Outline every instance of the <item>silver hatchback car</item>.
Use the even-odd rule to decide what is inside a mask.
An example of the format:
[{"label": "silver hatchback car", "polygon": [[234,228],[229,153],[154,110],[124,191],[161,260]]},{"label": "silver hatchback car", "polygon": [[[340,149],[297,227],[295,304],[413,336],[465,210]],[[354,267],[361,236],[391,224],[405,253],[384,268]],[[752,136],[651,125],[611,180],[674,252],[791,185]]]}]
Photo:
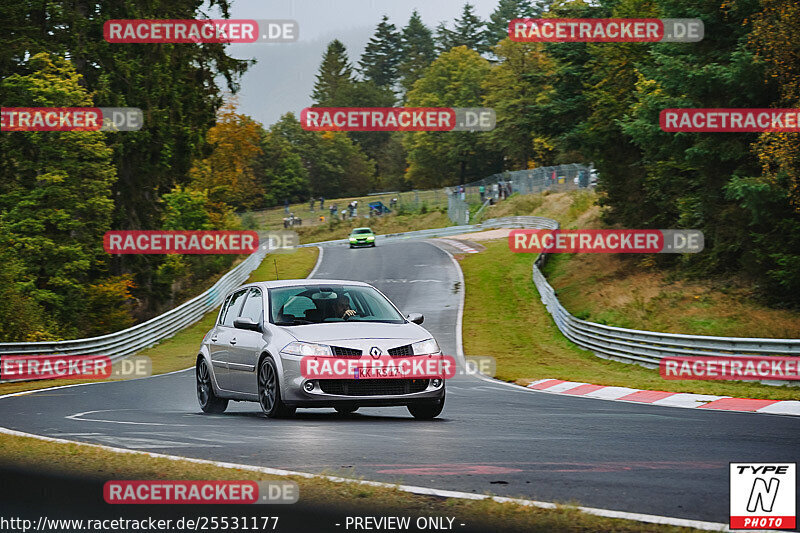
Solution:
[{"label": "silver hatchback car", "polygon": [[196,363],[196,387],[201,410],[208,413],[223,413],[230,401],[258,401],[269,418],[291,416],[298,407],[331,407],[340,413],[351,413],[363,406],[405,406],[416,419],[433,419],[441,413],[445,399],[445,376],[418,378],[390,377],[319,379],[305,379],[300,362],[306,357],[342,358],[348,360],[375,357],[399,358],[422,355],[442,358],[441,350],[431,334],[421,326],[424,317],[416,312],[405,317],[376,287],[360,282],[336,280],[285,280],[247,284],[227,294],[214,327],[203,337]]}]

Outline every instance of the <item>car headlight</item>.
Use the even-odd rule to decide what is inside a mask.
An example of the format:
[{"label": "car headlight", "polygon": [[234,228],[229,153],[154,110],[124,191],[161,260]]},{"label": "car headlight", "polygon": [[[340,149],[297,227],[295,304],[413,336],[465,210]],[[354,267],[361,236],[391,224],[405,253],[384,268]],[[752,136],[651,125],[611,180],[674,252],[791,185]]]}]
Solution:
[{"label": "car headlight", "polygon": [[356,238],[352,236],[350,237],[349,238],[350,242],[355,242],[356,240]]},{"label": "car headlight", "polygon": [[332,355],[330,347],[326,345],[302,342],[292,342],[281,350],[281,353],[300,356],[328,356]]},{"label": "car headlight", "polygon": [[421,355],[436,354],[440,353],[440,349],[436,341],[432,338],[426,340],[415,343],[411,345],[412,349],[414,355]]},{"label": "car headlight", "polygon": [[373,241],[375,238],[375,237],[371,235],[367,237],[368,242],[369,241]]}]

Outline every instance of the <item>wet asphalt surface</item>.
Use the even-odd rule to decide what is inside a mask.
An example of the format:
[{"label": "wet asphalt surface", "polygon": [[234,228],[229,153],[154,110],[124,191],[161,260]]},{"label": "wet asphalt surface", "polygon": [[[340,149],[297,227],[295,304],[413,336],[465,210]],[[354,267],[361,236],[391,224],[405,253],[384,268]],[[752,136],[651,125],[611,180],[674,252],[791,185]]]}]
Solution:
[{"label": "wet asphalt surface", "polygon": [[[256,403],[232,403],[224,415],[205,415],[196,404],[193,370],[132,381],[94,384],[0,399],[0,426],[30,433],[139,450],[316,473],[326,473],[442,489],[572,503],[615,510],[721,522],[728,522],[728,462],[797,461],[800,454],[800,417],[708,411],[634,404],[548,394],[469,377],[457,377],[448,382],[446,406],[441,416],[433,421],[415,421],[404,407],[364,408],[346,418],[329,409],[300,410],[294,419],[266,420]],[[327,246],[315,277],[358,280],[374,284],[405,312],[423,312],[426,326],[447,354],[456,354],[456,328],[461,288],[456,268],[447,253],[426,241],[384,242],[375,248],[351,250],[341,245]],[[537,346],[530,346],[527,355],[537,357]]]}]

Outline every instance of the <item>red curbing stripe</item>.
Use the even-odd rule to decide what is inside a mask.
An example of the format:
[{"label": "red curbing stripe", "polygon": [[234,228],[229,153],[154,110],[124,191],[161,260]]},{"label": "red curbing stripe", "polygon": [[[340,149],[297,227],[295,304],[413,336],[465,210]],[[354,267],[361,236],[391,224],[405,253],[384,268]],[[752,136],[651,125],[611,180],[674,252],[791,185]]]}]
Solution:
[{"label": "red curbing stripe", "polygon": [[577,395],[584,395],[595,391],[599,389],[605,388],[605,386],[590,384],[585,384],[563,392],[564,394]]},{"label": "red curbing stripe", "polygon": [[643,403],[651,403],[679,393],[674,392],[658,391],[643,390],[632,393],[619,398],[617,399],[619,400],[640,402]]},{"label": "red curbing stripe", "polygon": [[542,390],[565,382],[565,380],[552,379],[528,387],[535,390]]},{"label": "red curbing stripe", "polygon": [[705,409],[730,410],[739,411],[748,411],[752,412],[779,402],[779,400],[749,399],[735,398],[723,398],[704,405],[698,408]]}]

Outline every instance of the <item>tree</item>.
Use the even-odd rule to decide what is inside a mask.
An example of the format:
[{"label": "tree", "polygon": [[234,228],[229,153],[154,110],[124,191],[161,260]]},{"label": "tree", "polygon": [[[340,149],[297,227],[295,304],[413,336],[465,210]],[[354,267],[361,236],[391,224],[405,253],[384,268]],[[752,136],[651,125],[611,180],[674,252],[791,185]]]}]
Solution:
[{"label": "tree", "polygon": [[349,195],[361,195],[369,192],[373,183],[375,171],[374,164],[352,140],[345,132],[312,132],[303,130],[299,122],[292,113],[288,113],[269,129],[271,133],[286,141],[299,156],[308,174],[309,188],[312,197],[323,196],[327,198],[333,198]]},{"label": "tree", "polygon": [[304,166],[301,157],[288,140],[276,132],[266,131],[262,133],[261,143],[262,153],[257,171],[257,175],[265,192],[264,201],[266,206],[282,205],[285,199],[295,202],[305,200],[309,195],[308,171]]},{"label": "tree", "polygon": [[[408,178],[414,187],[434,187],[466,182],[467,178],[477,179],[498,170],[499,155],[496,151],[484,149],[480,144],[482,134],[470,132],[415,132],[405,134],[404,144],[408,152],[409,167]],[[424,76],[417,81],[408,96],[408,105],[415,107],[480,107],[484,97],[482,85],[490,71],[489,62],[474,51],[462,46],[441,54],[426,71]]]},{"label": "tree", "polygon": [[436,57],[436,53],[432,33],[424,24],[418,12],[414,9],[407,25],[402,31],[401,46],[403,57],[398,67],[400,82],[405,94],[412,89],[413,85],[422,75],[424,70]]},{"label": "tree", "polygon": [[375,170],[374,165],[345,133],[339,132],[314,133],[317,138],[317,147],[314,156],[309,162],[309,172],[310,186],[313,196],[323,196],[327,198],[333,198],[345,196],[362,195],[370,191]]},{"label": "tree", "polygon": [[348,91],[354,82],[353,69],[349,62],[345,45],[338,40],[334,40],[328,45],[318,72],[312,95],[315,107],[342,107],[342,95]]},{"label": "tree", "polygon": [[473,5],[466,3],[463,8],[462,13],[460,18],[456,19],[453,34],[453,46],[464,46],[481,54],[487,53],[489,49],[487,42],[486,23],[475,13]]},{"label": "tree", "polygon": [[517,43],[505,38],[494,48],[494,54],[499,60],[483,83],[484,97],[484,106],[495,110],[497,118],[496,128],[484,136],[487,146],[502,151],[506,159],[506,169],[515,170],[550,165],[552,157],[552,141],[541,134],[543,128],[532,111],[546,99],[550,88],[547,77],[553,70],[552,61],[546,56],[542,43]]},{"label": "tree", "polygon": [[487,43],[487,34],[485,28],[485,22],[480,19],[474,12],[474,6],[468,3],[463,6],[461,17],[456,19],[453,30],[448,29],[444,23],[440,23],[437,27],[436,40],[437,48],[440,53],[459,46],[464,46],[481,54],[486,53],[489,49]]},{"label": "tree", "polygon": [[499,0],[497,7],[492,13],[487,24],[487,41],[490,46],[494,46],[501,41],[509,37],[508,31],[510,22],[514,19],[518,18],[537,17],[541,15],[541,6],[532,4],[531,0]]},{"label": "tree", "polygon": [[446,23],[440,22],[436,27],[434,39],[437,54],[440,54],[449,50],[455,47],[456,39],[455,32],[447,27]]},{"label": "tree", "polygon": [[[95,324],[87,322],[87,299],[90,294],[90,283],[114,285],[119,280],[107,276],[106,255],[102,247],[103,235],[110,227],[113,208],[111,189],[116,178],[111,149],[105,145],[103,132],[33,132],[29,133],[7,133],[0,137],[0,165],[3,175],[0,188],[0,220],[6,244],[16,258],[19,277],[17,285],[31,302],[43,310],[47,334],[68,337],[94,330]],[[80,83],[81,77],[68,60],[40,52],[29,59],[27,75],[12,74],[0,82],[5,106],[93,107],[91,95]],[[127,284],[107,297],[102,306],[91,310],[98,312],[127,307],[130,297]],[[111,327],[130,323],[130,314],[122,323],[106,324]]]},{"label": "tree", "polygon": [[398,66],[401,59],[401,51],[400,46],[401,40],[400,35],[395,26],[388,21],[388,17],[384,15],[375,32],[366,47],[360,61],[360,72],[364,80],[374,83],[377,87],[393,89],[398,82]]},{"label": "tree", "polygon": [[236,99],[230,99],[219,111],[217,124],[208,131],[208,141],[212,147],[211,155],[196,162],[190,173],[192,177],[192,186],[197,189],[207,191],[210,201],[230,205],[238,209],[259,207],[264,193],[256,179],[254,168],[257,156],[261,155],[260,140],[260,126],[248,116],[236,113]]},{"label": "tree", "polygon": [[[206,7],[211,6],[225,18],[229,17],[230,0],[213,0],[206,4],[193,0],[178,0],[146,2],[83,0],[72,2],[47,2],[43,0],[32,0],[25,2],[0,2],[0,18],[5,21],[3,46],[0,50],[0,71],[4,77],[15,73],[24,76],[31,73],[28,59],[41,51],[69,58],[81,78],[79,83],[90,92],[96,105],[103,107],[141,107],[146,114],[142,130],[103,136],[104,143],[112,149],[112,161],[117,178],[113,185],[114,211],[112,226],[117,229],[157,229],[162,219],[159,197],[176,186],[189,183],[189,171],[194,161],[206,149],[205,134],[214,125],[216,111],[223,104],[222,87],[236,93],[239,79],[253,61],[230,58],[223,43],[121,45],[106,42],[102,37],[104,22],[110,19],[196,19],[205,17]],[[142,315],[154,313],[173,296],[168,287],[152,287],[153,274],[165,258],[151,255],[121,255],[110,259],[110,271],[118,275],[134,273],[137,287],[134,292],[142,307]],[[0,102],[9,105],[5,94],[0,93]]]}]

